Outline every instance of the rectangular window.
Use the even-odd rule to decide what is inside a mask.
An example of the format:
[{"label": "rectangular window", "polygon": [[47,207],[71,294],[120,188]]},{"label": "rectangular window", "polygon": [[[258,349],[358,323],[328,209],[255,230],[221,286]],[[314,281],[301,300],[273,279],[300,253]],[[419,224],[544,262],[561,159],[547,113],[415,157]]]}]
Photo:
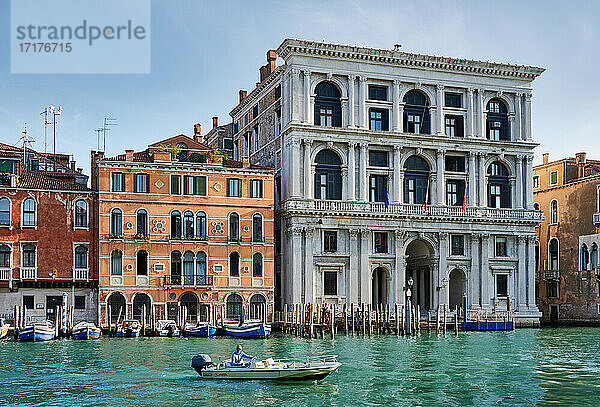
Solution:
[{"label": "rectangular window", "polygon": [[244,125],[245,127],[248,123],[249,119],[249,115],[247,112],[246,115],[244,117]]},{"label": "rectangular window", "polygon": [[84,296],[77,295],[73,298],[75,298],[74,305],[74,309],[79,310],[85,310],[86,306],[85,308],[86,300],[85,302],[86,297]]},{"label": "rectangular window", "polygon": [[227,196],[230,197],[242,197],[242,184],[241,179],[233,178],[228,178],[227,181]]},{"label": "rectangular window", "polygon": [[534,176],[533,179],[533,188],[539,188],[539,176]]},{"label": "rectangular window", "polygon": [[445,160],[445,170],[449,172],[460,172],[464,174],[466,166],[465,161],[465,157],[457,156],[446,155]]},{"label": "rectangular window", "polygon": [[550,181],[551,185],[554,185],[558,183],[558,171],[552,171],[550,177]]},{"label": "rectangular window", "polygon": [[263,198],[263,181],[261,180],[251,180],[251,189],[250,193],[251,193],[250,197],[255,198]]},{"label": "rectangular window", "polygon": [[324,252],[331,253],[336,252],[337,250],[337,232],[335,231],[324,231]]},{"label": "rectangular window", "polygon": [[457,93],[447,93],[449,92],[445,93],[445,106],[448,107],[453,107],[458,108],[462,107],[462,95]]},{"label": "rectangular window", "polygon": [[495,256],[498,257],[506,257],[508,256],[507,249],[507,238],[505,237],[496,237],[495,242]]},{"label": "rectangular window", "polygon": [[497,121],[491,121],[489,125],[490,127],[490,140],[498,141],[500,140],[501,122]]},{"label": "rectangular window", "polygon": [[385,131],[389,130],[388,117],[388,109],[370,109],[370,130]]},{"label": "rectangular window", "polygon": [[372,100],[378,100],[387,101],[387,87],[383,86],[371,85],[370,84],[368,88],[369,94],[369,99]]},{"label": "rectangular window", "polygon": [[259,110],[258,104],[253,107],[252,114],[253,119],[254,119],[258,116]]},{"label": "rectangular window", "polygon": [[325,174],[320,174],[320,176],[318,180],[319,182],[318,188],[320,191],[320,199],[327,199],[327,175]]},{"label": "rectangular window", "polygon": [[464,190],[465,185],[464,181],[460,180],[448,180],[446,186],[446,204],[452,206],[462,206],[464,197]]},{"label": "rectangular window", "polygon": [[445,115],[445,132],[447,136],[452,137],[464,137],[463,126],[463,116],[459,116]]},{"label": "rectangular window", "polygon": [[235,134],[237,134],[239,130],[239,127],[238,122],[235,122],[233,128],[234,135]]},{"label": "rectangular window", "polygon": [[278,85],[275,89],[275,100],[279,99],[281,96],[281,85]]},{"label": "rectangular window", "polygon": [[508,295],[508,275],[506,274],[497,274],[496,277],[496,296],[499,297],[507,297]]},{"label": "rectangular window", "polygon": [[407,126],[408,132],[418,134],[420,134],[421,130],[421,117],[420,115],[412,114],[408,114],[407,117]]},{"label": "rectangular window", "polygon": [[125,173],[114,172],[111,174],[112,180],[112,191],[115,192],[124,192],[125,190]]},{"label": "rectangular window", "polygon": [[408,203],[413,205],[416,201],[416,180],[414,179],[408,179],[408,184],[407,188],[408,192]]},{"label": "rectangular window", "polygon": [[376,167],[383,167],[387,168],[389,167],[388,156],[388,152],[386,151],[378,151],[370,150],[369,153],[369,166]]},{"label": "rectangular window", "polygon": [[23,295],[22,299],[23,303],[23,307],[30,310],[34,309],[34,296],[32,295]]},{"label": "rectangular window", "polygon": [[319,109],[320,121],[320,125],[322,126],[329,127],[333,127],[333,109],[334,108],[325,106],[326,107],[322,107]]},{"label": "rectangular window", "polygon": [[559,282],[557,281],[548,281],[547,283],[546,281],[547,293],[547,297],[550,298],[558,298],[559,296]]},{"label": "rectangular window", "polygon": [[324,274],[324,295],[329,295],[333,296],[337,295],[337,274],[339,274],[335,271],[325,271]]},{"label": "rectangular window", "polygon": [[501,206],[501,186],[497,184],[491,184],[490,187],[490,207],[493,208],[500,208]]},{"label": "rectangular window", "polygon": [[194,177],[192,176],[185,175],[183,178],[183,194],[186,195],[194,195],[195,193],[195,188]]},{"label": "rectangular window", "polygon": [[387,234],[387,232],[375,232],[374,235],[374,252],[377,253],[388,253]]},{"label": "rectangular window", "polygon": [[495,101],[491,101],[490,103],[489,101],[489,112],[492,113],[500,113],[500,105],[499,103]]},{"label": "rectangular window", "polygon": [[148,193],[149,191],[149,174],[145,174],[141,173],[143,174],[135,174],[134,177],[134,192],[141,193]]},{"label": "rectangular window", "polygon": [[179,175],[171,175],[171,194],[174,195],[181,195],[181,176]]},{"label": "rectangular window", "polygon": [[223,138],[223,149],[228,150],[233,150],[233,139],[231,138]]},{"label": "rectangular window", "polygon": [[259,148],[259,127],[257,126],[255,126],[253,130],[253,153],[255,153]]},{"label": "rectangular window", "polygon": [[205,176],[194,176],[194,181],[196,189],[196,194],[202,196],[207,196],[207,177]]},{"label": "rectangular window", "polygon": [[453,235],[455,234],[451,235],[451,255],[456,256],[464,256],[464,235]]},{"label": "rectangular window", "polygon": [[387,176],[381,175],[370,175],[370,202],[386,202],[387,186]]}]

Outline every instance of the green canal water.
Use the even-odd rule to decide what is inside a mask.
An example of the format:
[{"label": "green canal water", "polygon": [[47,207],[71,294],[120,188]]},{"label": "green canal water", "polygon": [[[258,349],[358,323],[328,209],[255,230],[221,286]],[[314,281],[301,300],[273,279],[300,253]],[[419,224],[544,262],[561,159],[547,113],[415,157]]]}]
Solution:
[{"label": "green canal water", "polygon": [[150,405],[163,406],[195,405],[208,406],[317,406],[330,405],[347,406],[370,405],[402,406],[459,405],[495,406],[502,405],[584,405],[589,407],[600,405],[600,329],[574,328],[570,329],[527,329],[506,333],[473,333],[442,337],[426,334],[413,338],[386,336],[367,338],[338,336],[334,342],[276,336],[269,340],[243,341],[244,351],[259,357],[300,357],[310,355],[337,354],[343,364],[339,371],[320,382],[296,382],[292,383],[204,381],[189,367],[193,354],[228,355],[238,342],[229,338],[206,339],[178,339],[156,338],[128,339],[106,338],[94,342],[65,340],[43,343],[0,342],[0,405],[39,406],[60,406],[107,405],[132,406]]}]

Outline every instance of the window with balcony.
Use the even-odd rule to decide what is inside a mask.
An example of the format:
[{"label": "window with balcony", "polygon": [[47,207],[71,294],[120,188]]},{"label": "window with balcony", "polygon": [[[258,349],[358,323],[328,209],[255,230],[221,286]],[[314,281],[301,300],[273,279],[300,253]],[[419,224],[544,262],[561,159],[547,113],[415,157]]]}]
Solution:
[{"label": "window with balcony", "polygon": [[324,283],[324,295],[333,296],[338,295],[337,285],[337,281],[338,273],[335,271],[326,271],[323,273]]},{"label": "window with balcony", "polygon": [[33,244],[28,243],[30,244],[25,244],[22,249],[22,266],[26,268],[32,268],[36,267],[36,246]]},{"label": "window with balcony", "polygon": [[323,81],[316,86],[315,91],[315,101],[314,105],[315,111],[314,125],[330,127],[341,127],[342,123],[341,116],[341,94],[337,86],[331,82]]},{"label": "window with balcony", "polygon": [[262,277],[263,275],[263,257],[261,253],[258,252],[253,254],[253,267],[252,272],[253,277]]},{"label": "window with balcony", "polygon": [[259,180],[255,179],[250,181],[250,197],[253,198],[263,198],[263,180]]},{"label": "window with balcony", "polygon": [[449,172],[453,172],[464,173],[466,169],[465,157],[459,156],[445,155],[445,171]]},{"label": "window with balcony", "polygon": [[139,173],[141,174],[135,174],[134,177],[134,192],[139,193],[149,193],[150,185],[150,179],[149,174]]},{"label": "window with balcony", "polygon": [[499,161],[494,161],[488,168],[488,206],[491,208],[511,208],[511,191],[508,168]]},{"label": "window with balcony", "polygon": [[369,166],[374,167],[378,167],[387,168],[389,167],[388,152],[386,151],[370,150],[369,153]]},{"label": "window with balcony", "polygon": [[119,276],[122,275],[122,259],[123,255],[122,251],[118,249],[114,249],[111,253],[111,275],[115,275]]},{"label": "window with balcony", "polygon": [[465,182],[462,180],[448,180],[446,184],[446,204],[452,206],[460,206],[463,204],[465,188]]},{"label": "window with balcony", "polygon": [[376,253],[385,254],[383,253],[388,253],[388,233],[386,232],[375,232],[374,235],[374,252]]},{"label": "window with balcony", "polygon": [[424,159],[417,155],[413,155],[406,160],[404,167],[405,171],[404,184],[404,202],[411,204],[424,204],[427,198],[428,190],[429,175],[430,169],[429,164]]},{"label": "window with balcony", "polygon": [[144,209],[139,209],[136,214],[136,235],[139,237],[147,237],[149,233],[148,232],[148,214],[146,210]]},{"label": "window with balcony", "polygon": [[83,245],[80,245],[75,248],[75,268],[78,269],[87,269],[88,267],[88,251],[87,247]]},{"label": "window with balcony", "polygon": [[552,200],[550,206],[550,223],[553,224],[557,224],[558,222],[558,204],[557,200]]},{"label": "window with balcony", "polygon": [[181,212],[178,210],[173,210],[171,213],[170,219],[171,223],[171,239],[181,239],[182,237],[182,221]]},{"label": "window with balcony", "polygon": [[193,285],[195,281],[194,274],[194,264],[195,256],[193,252],[188,250],[184,253],[183,258],[183,285]]},{"label": "window with balcony", "polygon": [[123,227],[122,223],[123,219],[123,215],[121,209],[117,208],[114,208],[111,212],[111,235],[114,237],[119,237],[123,235]]},{"label": "window with balcony", "polygon": [[315,199],[342,200],[342,185],[341,164],[341,160],[337,154],[334,151],[327,149],[319,151],[315,159],[316,164],[315,175]]},{"label": "window with balcony", "polygon": [[237,178],[228,178],[227,181],[227,196],[230,197],[242,197],[242,180]]},{"label": "window with balcony", "polygon": [[115,192],[125,192],[126,187],[125,178],[125,174],[123,173],[117,172],[113,172],[111,175],[112,191]]},{"label": "window with balcony", "polygon": [[329,253],[333,253],[337,251],[337,231],[331,231],[327,230],[323,232],[323,234],[324,252]]},{"label": "window with balcony", "polygon": [[369,109],[370,121],[370,130],[383,131],[389,131],[389,118],[388,120],[389,115],[387,109],[378,109],[372,108]]},{"label": "window with balcony", "polygon": [[193,212],[189,210],[186,210],[183,215],[183,224],[184,238],[187,239],[192,239],[195,237],[194,228],[195,221]]},{"label": "window with balcony", "polygon": [[555,270],[555,271],[559,270],[559,242],[557,238],[551,238],[548,244],[548,265],[550,270]]},{"label": "window with balcony", "polygon": [[10,268],[11,262],[11,249],[8,245],[4,244],[0,245],[0,268]]},{"label": "window with balcony", "polygon": [[591,247],[590,256],[590,265],[592,270],[595,270],[598,266],[598,247],[596,243],[593,243]]},{"label": "window with balcony", "polygon": [[9,199],[5,197],[1,197],[3,198],[0,198],[0,225],[9,226],[11,223],[11,204]]},{"label": "window with balcony", "polygon": [[263,231],[263,218],[261,214],[257,213],[253,215],[253,241],[256,242],[261,242],[264,240]]},{"label": "window with balcony", "polygon": [[454,256],[463,256],[465,255],[464,244],[464,235],[455,234],[451,234],[451,255]]},{"label": "window with balcony", "polygon": [[496,277],[496,297],[500,297],[500,298],[509,296],[508,295],[508,275],[506,274],[497,274]]},{"label": "window with balcony", "polygon": [[507,243],[507,238],[505,237],[497,236],[495,239],[495,256],[498,257],[506,257],[508,256]]},{"label": "window with balcony", "polygon": [[464,137],[464,131],[463,116],[447,115],[445,117],[445,132],[446,136],[453,137]]},{"label": "window with balcony", "polygon": [[208,285],[207,270],[207,256],[205,252],[201,251],[196,254],[196,285]]},{"label": "window with balcony", "polygon": [[88,207],[87,203],[83,200],[78,200],[75,204],[75,227],[88,228]]},{"label": "window with balcony", "polygon": [[196,238],[203,240],[207,240],[207,216],[205,212],[201,211],[196,213]]},{"label": "window with balcony", "polygon": [[383,175],[371,175],[369,178],[370,202],[386,202],[386,197],[388,192],[387,189],[387,176]]},{"label": "window with balcony", "polygon": [[148,274],[148,252],[145,250],[139,250],[136,255],[136,274],[139,276],[147,276]]},{"label": "window with balcony", "polygon": [[368,88],[369,98],[370,100],[374,100],[387,101],[387,87],[385,86],[373,85],[369,85]]},{"label": "window with balcony", "polygon": [[37,218],[36,213],[36,201],[32,198],[26,198],[23,203],[23,226],[36,226],[36,222]]},{"label": "window with balcony", "polygon": [[445,107],[449,107],[460,108],[462,107],[462,95],[458,93],[454,93],[446,92],[445,95]]},{"label": "window with balcony", "polygon": [[236,252],[231,252],[229,258],[229,276],[234,277],[239,277],[240,274],[239,269],[239,263],[240,257],[238,253]]},{"label": "window with balcony", "polygon": [[240,239],[240,221],[239,216],[238,214],[234,212],[229,215],[229,240],[232,241],[239,241]]},{"label": "window with balcony", "polygon": [[421,92],[417,90],[411,90],[404,96],[403,100],[405,105],[404,108],[404,132],[419,134],[430,134],[430,116],[429,109],[430,103],[427,97]]},{"label": "window with balcony", "polygon": [[170,269],[171,277],[170,275],[171,280],[171,284],[177,285],[182,283],[182,256],[180,251],[176,250],[171,252],[171,260]]},{"label": "window with balcony", "polygon": [[487,117],[486,121],[487,129],[487,139],[499,141],[500,140],[506,141],[510,140],[510,132],[508,120],[508,109],[504,102],[499,99],[491,99],[487,105]]}]

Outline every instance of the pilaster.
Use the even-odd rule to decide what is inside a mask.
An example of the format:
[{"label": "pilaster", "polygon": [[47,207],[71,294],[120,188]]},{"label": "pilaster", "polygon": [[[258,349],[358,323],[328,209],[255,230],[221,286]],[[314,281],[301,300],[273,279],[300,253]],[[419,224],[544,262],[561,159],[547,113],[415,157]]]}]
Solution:
[{"label": "pilaster", "polygon": [[356,176],[355,165],[355,152],[356,142],[349,142],[348,145],[348,195],[348,200],[353,201],[356,199],[355,194],[355,180]]},{"label": "pilaster", "polygon": [[305,278],[304,291],[304,302],[314,304],[316,299],[315,290],[315,278],[313,258],[313,245],[315,228],[311,226],[304,227],[305,235],[304,266],[304,274]]},{"label": "pilaster", "polygon": [[359,301],[363,303],[370,303],[371,299],[369,293],[370,295],[370,285],[371,279],[369,267],[369,243],[371,232],[369,229],[361,229],[360,233],[361,235],[360,266],[360,297]]},{"label": "pilaster", "polygon": [[310,80],[311,72],[307,70],[303,70],[304,82],[304,90],[303,94],[304,108],[304,123],[308,124],[312,124],[312,116],[310,106],[311,97],[310,92]]},{"label": "pilaster", "polygon": [[400,122],[400,85],[401,81],[398,79],[393,80],[393,97],[392,120],[392,130],[396,132],[401,131]]},{"label": "pilaster", "polygon": [[445,128],[443,120],[443,106],[444,104],[443,99],[443,95],[444,85],[438,83],[437,88],[437,92],[436,96],[437,102],[437,107],[436,111],[437,115],[437,135],[444,135],[445,131]]}]

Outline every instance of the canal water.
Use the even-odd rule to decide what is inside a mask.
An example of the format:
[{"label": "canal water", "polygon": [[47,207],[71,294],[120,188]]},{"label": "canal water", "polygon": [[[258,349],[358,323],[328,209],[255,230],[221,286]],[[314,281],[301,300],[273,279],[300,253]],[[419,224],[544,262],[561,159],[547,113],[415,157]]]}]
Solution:
[{"label": "canal water", "polygon": [[0,342],[0,405],[37,406],[139,406],[144,405],[167,406],[191,405],[208,406],[348,406],[371,405],[402,406],[461,405],[494,406],[569,405],[600,406],[600,330],[592,328],[566,329],[526,329],[505,333],[472,333],[437,337],[426,333],[414,338],[387,336],[368,338],[339,336],[334,340],[314,340],[277,336],[268,340],[246,341],[242,343],[246,352],[259,357],[285,358],[312,355],[337,354],[343,364],[339,371],[320,382],[295,382],[291,383],[203,381],[190,366],[191,357],[198,353],[228,356],[238,342],[229,338],[206,339],[186,339],[149,338],[133,339],[103,338],[95,342],[66,340],[43,343]]}]

